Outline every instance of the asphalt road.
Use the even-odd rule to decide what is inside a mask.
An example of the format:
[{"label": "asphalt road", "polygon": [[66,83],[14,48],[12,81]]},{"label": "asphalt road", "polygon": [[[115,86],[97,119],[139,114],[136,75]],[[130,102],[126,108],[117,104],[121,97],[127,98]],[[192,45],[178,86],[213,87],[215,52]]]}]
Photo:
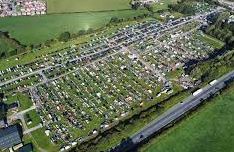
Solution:
[{"label": "asphalt road", "polygon": [[112,150],[110,151],[119,152],[130,151],[131,148],[134,148],[134,146],[139,144],[154,134],[160,131],[167,126],[180,118],[187,112],[198,106],[208,98],[212,95],[213,95],[225,87],[227,82],[234,79],[234,69],[233,71],[229,73],[218,79],[216,83],[212,85],[207,85],[206,87],[202,88],[203,90],[198,95],[194,96],[192,95],[182,102],[176,105],[170,109],[153,122],[149,124],[144,128],[134,135],[126,142],[119,145]]}]

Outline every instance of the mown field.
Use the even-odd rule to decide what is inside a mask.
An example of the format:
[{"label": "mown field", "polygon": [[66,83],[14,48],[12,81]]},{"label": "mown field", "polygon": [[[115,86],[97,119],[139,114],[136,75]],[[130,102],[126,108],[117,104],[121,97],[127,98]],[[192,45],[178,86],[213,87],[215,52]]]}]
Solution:
[{"label": "mown field", "polygon": [[142,148],[141,152],[209,152],[233,152],[234,146],[232,143],[234,143],[234,114],[233,116],[234,110],[234,86],[226,91],[220,96],[212,100],[212,103],[210,103],[193,115],[171,130],[167,133],[156,139],[149,144]]},{"label": "mown field", "polygon": [[27,45],[34,44],[38,44],[50,39],[58,37],[63,31],[68,31],[72,33],[76,33],[81,30],[88,30],[89,28],[96,29],[100,28],[106,25],[110,21],[111,17],[126,18],[130,18],[141,15],[148,12],[145,10],[136,10],[138,11],[130,10],[126,10],[122,11],[101,12],[95,13],[83,13],[61,14],[57,14],[41,16],[32,16],[12,17],[0,18],[0,31],[8,31],[11,37],[15,38],[23,44]]},{"label": "mown field", "polygon": [[131,9],[130,2],[132,0],[45,0],[47,1],[48,13],[57,13],[78,12],[97,11],[101,11],[116,10]]}]

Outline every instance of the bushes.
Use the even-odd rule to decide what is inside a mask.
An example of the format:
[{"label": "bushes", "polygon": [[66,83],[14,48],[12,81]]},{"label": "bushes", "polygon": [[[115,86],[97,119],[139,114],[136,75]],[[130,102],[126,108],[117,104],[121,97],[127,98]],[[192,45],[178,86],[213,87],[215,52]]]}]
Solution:
[{"label": "bushes", "polygon": [[68,32],[63,32],[65,33],[61,33],[58,39],[59,39],[59,41],[67,42],[71,37],[71,34]]},{"label": "bushes", "polygon": [[233,69],[234,65],[234,50],[225,54],[224,56],[213,59],[209,61],[207,61],[203,63],[201,63],[193,69],[190,73],[193,77],[199,80],[200,78],[203,82],[206,81],[210,81],[217,78],[217,77],[221,76],[226,73]]},{"label": "bushes", "polygon": [[182,14],[191,15],[195,13],[195,9],[193,7],[191,3],[183,2],[181,2],[177,4],[171,4],[168,6],[171,11],[174,11],[182,13]]},{"label": "bushes", "polygon": [[226,12],[221,14],[220,14],[213,24],[206,30],[206,33],[224,42],[231,47],[234,47],[234,26],[231,22],[229,25],[228,20],[230,14]]}]

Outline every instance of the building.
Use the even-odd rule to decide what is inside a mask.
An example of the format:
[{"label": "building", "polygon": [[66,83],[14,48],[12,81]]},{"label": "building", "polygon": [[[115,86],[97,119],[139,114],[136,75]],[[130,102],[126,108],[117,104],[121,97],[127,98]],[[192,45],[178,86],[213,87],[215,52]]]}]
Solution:
[{"label": "building", "polygon": [[27,144],[22,147],[18,149],[18,152],[33,152],[33,146],[30,142],[29,144]]},{"label": "building", "polygon": [[0,129],[0,149],[6,149],[14,146],[22,142],[22,129],[20,125],[18,123],[17,125],[13,125],[6,128],[4,128]]}]

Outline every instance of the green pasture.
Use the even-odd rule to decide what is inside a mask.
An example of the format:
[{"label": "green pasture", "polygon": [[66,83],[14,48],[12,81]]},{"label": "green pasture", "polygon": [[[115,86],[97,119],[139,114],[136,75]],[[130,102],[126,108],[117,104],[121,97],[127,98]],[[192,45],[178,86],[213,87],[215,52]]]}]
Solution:
[{"label": "green pasture", "polygon": [[101,11],[116,10],[131,9],[130,2],[132,0],[46,0],[47,2],[48,13],[61,13],[76,12]]},{"label": "green pasture", "polygon": [[125,10],[121,11],[102,12],[92,13],[82,13],[62,14],[58,14],[39,16],[30,16],[12,17],[0,18],[0,31],[8,31],[11,37],[15,38],[23,44],[28,45],[35,44],[39,44],[46,41],[46,40],[55,38],[59,36],[62,32],[67,31],[73,33],[77,33],[81,30],[96,29],[100,28],[104,26],[109,22],[112,17],[125,18],[132,18],[143,14],[148,12],[145,10]]},{"label": "green pasture", "polygon": [[226,92],[212,100],[212,102],[205,106],[205,108],[200,110],[195,114],[181,123],[179,125],[172,129],[167,133],[158,138],[153,140],[151,143],[146,145],[141,151],[146,152],[209,152],[229,152],[233,151],[234,147],[232,143],[234,143],[234,136],[233,132],[234,128],[234,115],[233,117],[234,109],[234,87],[232,87],[226,91]]}]

